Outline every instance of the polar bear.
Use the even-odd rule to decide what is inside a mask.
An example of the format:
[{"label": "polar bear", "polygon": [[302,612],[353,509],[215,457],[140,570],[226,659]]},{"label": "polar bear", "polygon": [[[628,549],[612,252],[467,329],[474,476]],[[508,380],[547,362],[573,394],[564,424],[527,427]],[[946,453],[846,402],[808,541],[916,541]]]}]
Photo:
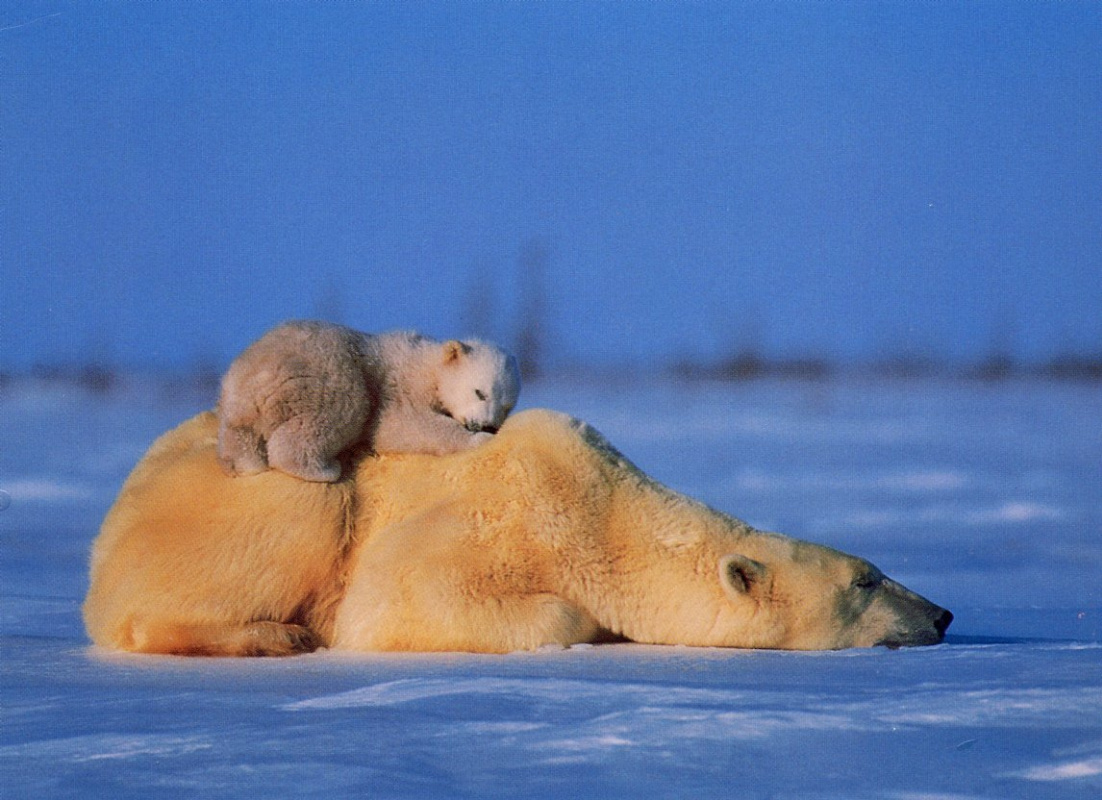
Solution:
[{"label": "polar bear", "polygon": [[377,452],[414,452],[442,454],[473,447],[489,439],[517,403],[519,380],[515,359],[491,344],[475,340],[438,342],[408,331],[371,335],[338,325],[318,322],[291,322],[278,326],[245,350],[231,365],[222,382],[220,400],[219,458],[228,473],[236,475],[256,474],[271,467],[308,481],[332,482],[338,480],[343,470],[336,456],[354,445],[365,445]]},{"label": "polar bear", "polygon": [[271,470],[250,481],[232,481],[219,467],[216,453],[217,419],[204,412],[160,438],[128,477],[93,546],[89,589],[83,609],[87,632],[97,646],[138,652],[219,655],[282,655],[315,649],[501,652],[622,637],[643,643],[793,649],[921,645],[939,643],[953,615],[883,575],[873,564],[826,547],[759,530],[675,492],[644,475],[586,424],[554,412],[533,409],[510,417],[488,444],[440,458],[401,452],[357,461],[351,481],[310,484]]}]

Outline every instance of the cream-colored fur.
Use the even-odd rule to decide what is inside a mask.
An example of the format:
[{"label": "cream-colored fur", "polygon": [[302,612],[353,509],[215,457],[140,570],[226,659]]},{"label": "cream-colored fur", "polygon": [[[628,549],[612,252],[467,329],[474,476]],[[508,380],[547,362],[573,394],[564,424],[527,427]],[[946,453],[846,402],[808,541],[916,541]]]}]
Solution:
[{"label": "cream-colored fur", "polygon": [[311,649],[331,638],[333,609],[342,592],[341,572],[353,529],[354,485],[348,481],[326,484],[304,482],[274,470],[243,480],[233,480],[220,470],[216,453],[217,419],[207,412],[162,435],[133,470],[104,521],[91,557],[91,583],[84,607],[86,629],[95,643],[130,651],[220,655],[281,654]]},{"label": "cream-colored fur", "polygon": [[515,405],[520,388],[515,360],[493,345],[476,340],[439,342],[407,331],[372,335],[341,326],[317,322],[292,322],[276,327],[244,351],[233,363],[223,378],[220,402],[219,456],[228,473],[249,476],[271,467],[309,481],[333,482],[343,471],[337,456],[352,446],[362,445],[379,452],[414,452],[441,454],[467,449],[487,441]]},{"label": "cream-colored fur", "polygon": [[399,453],[359,461],[354,478],[331,484],[297,482],[273,472],[260,483],[230,480],[219,470],[214,449],[216,420],[206,413],[158,441],[124,487],[95,544],[85,618],[91,639],[102,646],[151,652],[232,653],[236,642],[260,640],[265,644],[242,652],[279,654],[320,644],[347,650],[460,650],[492,652],[590,641],[613,634],[648,643],[804,649],[939,642],[951,615],[882,575],[870,563],[834,550],[755,529],[663,487],[638,471],[586,425],[549,411],[529,411],[510,418],[496,437],[482,447],[443,457]]}]

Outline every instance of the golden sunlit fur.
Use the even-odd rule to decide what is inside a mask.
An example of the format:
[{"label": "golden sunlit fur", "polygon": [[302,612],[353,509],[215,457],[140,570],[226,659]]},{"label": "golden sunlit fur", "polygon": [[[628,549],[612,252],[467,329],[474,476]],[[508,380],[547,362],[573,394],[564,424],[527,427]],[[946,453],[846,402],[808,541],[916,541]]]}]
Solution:
[{"label": "golden sunlit fur", "polygon": [[554,412],[528,411],[510,418],[494,438],[478,449],[447,456],[395,454],[360,459],[352,477],[333,484],[301,482],[274,472],[234,480],[221,473],[214,448],[218,420],[202,414],[158,441],[125,485],[94,547],[85,620],[95,643],[124,650],[205,654],[284,654],[324,645],[347,650],[458,650],[497,652],[590,641],[613,634],[649,643],[802,649],[938,642],[952,615],[885,578],[869,563],[830,549],[757,530],[657,484],[635,468],[586,425]]},{"label": "golden sunlit fur", "polygon": [[216,456],[217,419],[207,412],[160,437],[131,474],[107,516],[92,550],[90,587],[84,607],[86,629],[95,643],[121,650],[219,655],[282,654],[310,649],[331,637],[333,607],[342,592],[341,572],[352,529],[353,485],[349,482],[322,484],[304,482],[274,470],[237,480],[222,474]]}]

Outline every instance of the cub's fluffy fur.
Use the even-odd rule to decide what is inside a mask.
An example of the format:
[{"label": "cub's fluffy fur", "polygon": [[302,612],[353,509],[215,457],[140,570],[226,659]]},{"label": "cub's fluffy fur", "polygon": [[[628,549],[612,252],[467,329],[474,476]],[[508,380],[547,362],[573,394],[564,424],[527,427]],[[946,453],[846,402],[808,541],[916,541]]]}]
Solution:
[{"label": "cub's fluffy fur", "polygon": [[475,340],[439,342],[408,331],[371,335],[338,325],[316,322],[289,322],[272,330],[240,354],[223,377],[219,407],[218,455],[226,471],[236,475],[256,474],[270,467],[308,481],[334,482],[342,475],[338,455],[354,445],[364,445],[378,452],[413,452],[438,455],[471,448],[489,439],[515,405],[520,388],[516,360],[491,344]]}]

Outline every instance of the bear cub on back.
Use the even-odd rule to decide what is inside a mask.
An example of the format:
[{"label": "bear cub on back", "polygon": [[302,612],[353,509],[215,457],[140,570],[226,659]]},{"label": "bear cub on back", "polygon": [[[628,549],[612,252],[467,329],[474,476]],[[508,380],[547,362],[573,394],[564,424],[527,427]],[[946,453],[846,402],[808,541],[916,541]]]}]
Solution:
[{"label": "bear cub on back", "polygon": [[288,322],[273,329],[249,347],[232,363],[222,382],[219,406],[218,456],[227,473],[246,476],[273,468],[308,481],[334,482],[342,475],[337,455],[352,446],[366,445],[376,452],[412,452],[441,455],[471,448],[490,438],[516,404],[520,388],[516,360],[492,344],[476,340],[440,342],[408,331],[374,335],[323,322]]}]

